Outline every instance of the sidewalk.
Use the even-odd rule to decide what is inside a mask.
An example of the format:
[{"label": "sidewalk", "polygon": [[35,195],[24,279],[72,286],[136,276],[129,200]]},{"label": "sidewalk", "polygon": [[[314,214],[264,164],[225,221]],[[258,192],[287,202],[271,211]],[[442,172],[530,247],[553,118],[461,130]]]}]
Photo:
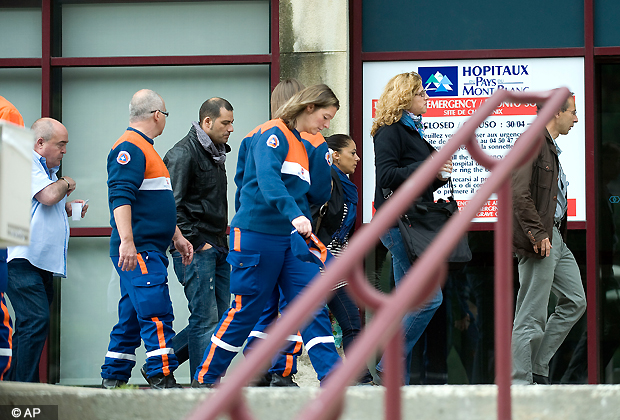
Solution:
[{"label": "sidewalk", "polygon": [[[38,384],[0,382],[0,407],[0,418],[4,419],[9,410],[5,405],[58,405],[59,420],[136,420],[183,419],[197,403],[207,396],[216,395],[217,390],[194,390],[190,389],[158,391],[148,390],[111,390]],[[513,387],[513,420],[620,420],[620,385],[603,385],[591,386],[525,386]],[[496,387],[491,385],[473,386],[445,386],[411,386],[402,388],[403,404],[403,419],[420,420],[496,420]],[[256,419],[275,420],[294,419],[296,415],[320,389],[313,387],[304,387],[299,389],[245,388],[244,394],[250,409]],[[384,419],[383,404],[385,387],[350,387],[347,392],[342,420]]]}]

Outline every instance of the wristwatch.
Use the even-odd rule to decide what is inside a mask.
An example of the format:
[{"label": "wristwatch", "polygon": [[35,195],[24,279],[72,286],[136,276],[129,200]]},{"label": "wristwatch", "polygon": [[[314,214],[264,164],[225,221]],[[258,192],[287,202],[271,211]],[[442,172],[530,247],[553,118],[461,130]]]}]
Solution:
[{"label": "wristwatch", "polygon": [[65,181],[67,183],[68,191],[70,188],[70,183],[68,181],[65,177],[60,177],[59,180],[61,179]]}]

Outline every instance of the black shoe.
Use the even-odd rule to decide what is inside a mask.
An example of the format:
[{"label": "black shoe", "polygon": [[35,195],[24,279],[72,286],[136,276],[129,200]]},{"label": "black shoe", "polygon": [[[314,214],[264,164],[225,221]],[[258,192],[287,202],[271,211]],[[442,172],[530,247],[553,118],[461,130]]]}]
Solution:
[{"label": "black shoe", "polygon": [[140,368],[140,372],[143,377],[147,382],[147,383],[149,382],[146,371],[146,364],[145,364]]},{"label": "black shoe", "polygon": [[193,379],[191,384],[191,388],[214,388],[215,386],[215,384],[211,383],[201,383],[199,382],[195,379]]},{"label": "black shoe", "polygon": [[115,389],[127,384],[127,382],[125,381],[120,380],[116,379],[103,378],[101,388],[108,389]]},{"label": "black shoe", "polygon": [[378,379],[378,385],[383,386],[384,386],[384,379],[383,377],[384,373],[382,371],[376,370],[376,375]]},{"label": "black shoe", "polygon": [[271,383],[272,378],[272,374],[268,372],[267,372],[253,380],[255,381],[250,382],[249,386],[256,387],[269,387]]},{"label": "black shoe", "polygon": [[375,383],[371,373],[367,370],[366,371],[358,380],[355,385],[358,386],[375,386],[378,384],[376,383]]},{"label": "black shoe", "polygon": [[534,384],[545,385],[550,385],[549,377],[541,375],[537,374],[532,374],[532,377]]},{"label": "black shoe", "polygon": [[280,375],[276,373],[273,373],[271,378],[270,387],[298,387],[300,386],[293,381],[293,375],[290,375],[285,377]]},{"label": "black shoe", "polygon": [[165,377],[163,373],[159,373],[147,379],[151,389],[169,389],[182,388],[182,385],[177,384],[173,374],[171,373]]},{"label": "black shoe", "polygon": [[360,381],[356,382],[355,385],[356,386],[381,386],[373,380],[368,380],[370,381],[363,381],[365,382]]}]

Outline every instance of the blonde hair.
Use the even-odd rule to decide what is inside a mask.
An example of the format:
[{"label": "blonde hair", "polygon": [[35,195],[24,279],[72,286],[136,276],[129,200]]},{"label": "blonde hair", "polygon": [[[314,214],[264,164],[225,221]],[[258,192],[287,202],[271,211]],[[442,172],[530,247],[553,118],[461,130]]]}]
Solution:
[{"label": "blonde hair", "polygon": [[289,129],[293,130],[296,126],[297,118],[305,111],[308,106],[313,105],[315,109],[326,108],[332,106],[339,110],[339,101],[331,89],[325,83],[308,87],[294,95],[283,105],[278,109],[274,118],[278,118],[282,119]]},{"label": "blonde hair", "polygon": [[400,120],[402,116],[403,110],[410,109],[415,93],[422,85],[422,80],[418,73],[414,72],[409,72],[396,75],[389,80],[384,89],[377,103],[375,110],[375,118],[371,130],[371,136],[374,136],[376,132],[381,126],[390,125]]},{"label": "blonde hair", "polygon": [[303,84],[296,79],[290,78],[281,81],[273,90],[271,96],[271,115],[274,116],[276,115],[278,109],[283,105],[295,94],[306,88]]}]

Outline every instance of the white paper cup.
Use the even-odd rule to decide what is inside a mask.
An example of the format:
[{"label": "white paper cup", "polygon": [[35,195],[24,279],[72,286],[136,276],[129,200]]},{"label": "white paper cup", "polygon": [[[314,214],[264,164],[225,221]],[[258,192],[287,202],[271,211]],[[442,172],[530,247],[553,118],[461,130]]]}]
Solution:
[{"label": "white paper cup", "polygon": [[73,202],[72,204],[71,202],[72,214],[72,220],[81,220],[81,214],[83,206],[83,203],[79,202]]}]

